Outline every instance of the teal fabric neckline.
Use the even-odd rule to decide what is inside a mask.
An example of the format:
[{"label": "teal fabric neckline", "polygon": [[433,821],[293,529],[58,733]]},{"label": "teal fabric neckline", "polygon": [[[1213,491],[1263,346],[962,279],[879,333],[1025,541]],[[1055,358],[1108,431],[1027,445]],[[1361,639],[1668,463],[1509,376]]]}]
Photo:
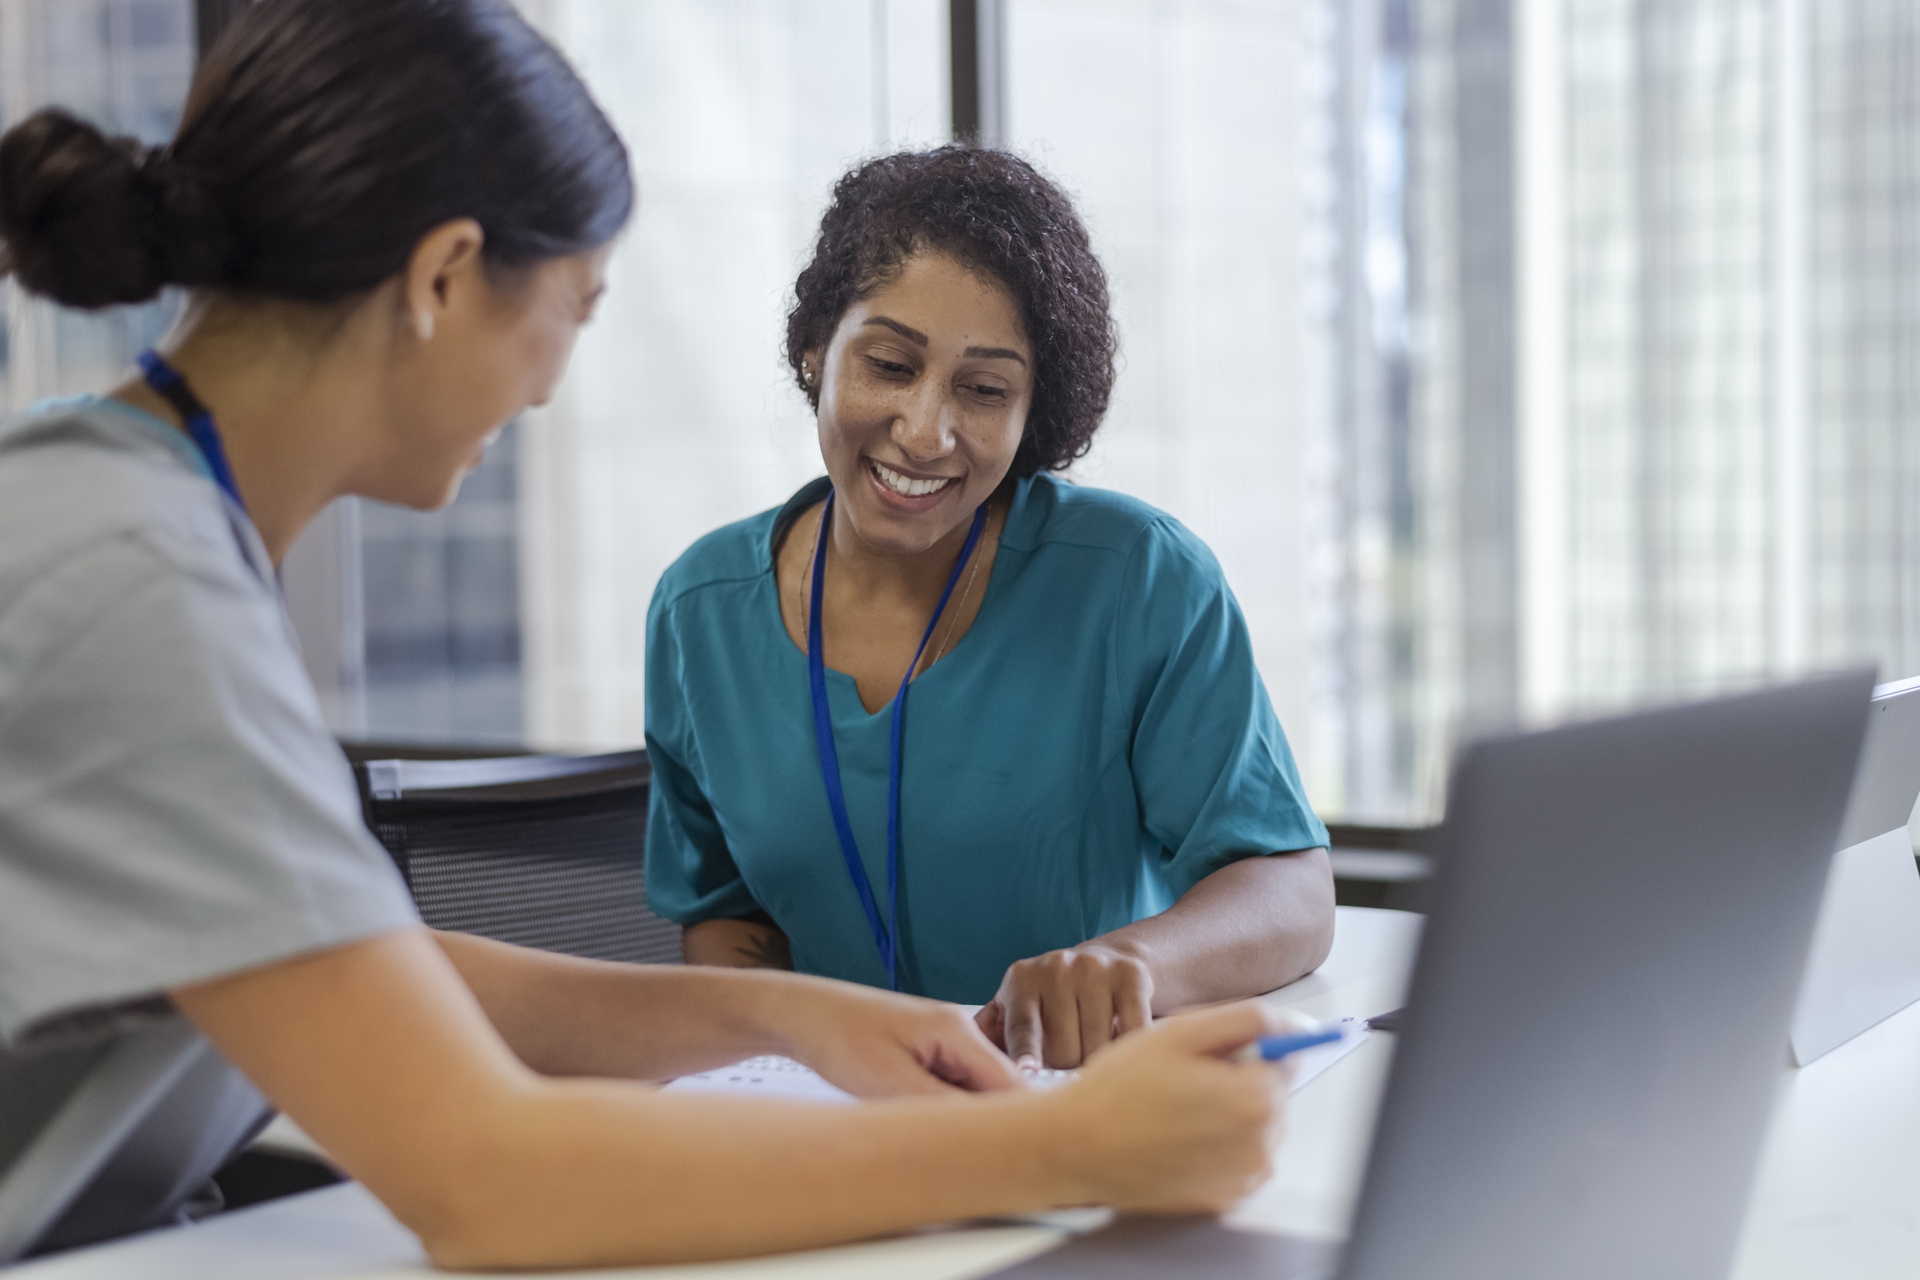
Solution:
[{"label": "teal fabric neckline", "polygon": [[[807,652],[788,635],[781,609],[777,571],[777,553],[801,515],[826,496],[831,481],[823,476],[805,485],[776,512],[764,547],[763,584],[765,608],[757,612],[771,627],[778,649],[790,654],[804,673],[807,663]],[[912,682],[916,688],[927,685],[944,668],[950,668],[957,656],[989,645],[997,614],[989,608],[996,596],[996,585],[1003,580],[1003,555],[1019,549],[1010,537],[1028,510],[1027,496],[1033,482],[1031,478],[1016,483],[1007,519],[998,539],[994,568],[981,586],[981,603],[967,632]],[[892,700],[870,713],[859,700],[856,681],[848,674],[828,666],[824,673],[829,684],[843,687],[847,696],[852,698],[861,722],[872,722],[890,715]],[[981,641],[970,647],[967,643],[978,635]],[[834,698],[836,706],[844,705],[840,698]]]}]

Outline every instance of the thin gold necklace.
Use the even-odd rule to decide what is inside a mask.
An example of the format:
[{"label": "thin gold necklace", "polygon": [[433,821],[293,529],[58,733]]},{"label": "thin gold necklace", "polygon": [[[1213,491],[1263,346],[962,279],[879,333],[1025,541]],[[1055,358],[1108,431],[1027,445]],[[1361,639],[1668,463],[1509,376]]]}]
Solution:
[{"label": "thin gold necklace", "polygon": [[976,553],[960,598],[956,603],[943,637],[943,641],[939,650],[926,664],[922,669],[922,673],[943,658],[951,646],[953,635],[970,594],[985,555],[976,547]]}]

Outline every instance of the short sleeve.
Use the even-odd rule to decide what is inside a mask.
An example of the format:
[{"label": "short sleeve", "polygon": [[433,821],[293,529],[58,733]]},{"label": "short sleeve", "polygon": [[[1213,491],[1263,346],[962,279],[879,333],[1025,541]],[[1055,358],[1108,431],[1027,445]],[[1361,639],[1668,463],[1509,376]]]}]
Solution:
[{"label": "short sleeve", "polygon": [[685,673],[671,609],[657,592],[649,610],[645,665],[645,716],[646,742],[652,775],[646,857],[646,883],[650,905],[657,914],[686,926],[713,919],[743,918],[761,911],[728,848],[724,832],[699,780],[698,749],[685,698]]},{"label": "short sleeve", "polygon": [[1164,849],[1162,873],[1176,897],[1225,865],[1245,857],[1326,845],[1327,831],[1308,804],[1286,739],[1257,669],[1247,624],[1216,560],[1201,542],[1172,520],[1161,518],[1148,526],[1130,553],[1116,633],[1116,669],[1131,692],[1131,764],[1144,827]]},{"label": "short sleeve", "polygon": [[0,619],[0,1038],[27,1044],[76,1024],[112,1023],[117,1012],[153,1008],[171,988],[417,923],[404,882],[362,823],[350,770],[324,724],[277,597],[233,547],[177,547],[123,531],[88,542],[9,585]]}]

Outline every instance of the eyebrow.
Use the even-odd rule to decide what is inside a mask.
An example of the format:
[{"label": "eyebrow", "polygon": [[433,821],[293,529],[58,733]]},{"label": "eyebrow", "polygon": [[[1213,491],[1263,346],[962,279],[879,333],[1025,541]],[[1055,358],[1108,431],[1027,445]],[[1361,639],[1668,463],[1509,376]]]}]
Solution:
[{"label": "eyebrow", "polygon": [[924,333],[884,316],[873,316],[864,321],[864,325],[878,325],[893,331],[924,348],[929,345],[929,339]]},{"label": "eyebrow", "polygon": [[[885,316],[873,316],[864,321],[863,325],[877,325],[893,331],[924,348],[930,344],[926,334]],[[1026,357],[1017,351],[1006,348],[974,346],[965,349],[964,356],[968,358],[1011,359],[1019,362],[1024,366],[1028,364]]]}]

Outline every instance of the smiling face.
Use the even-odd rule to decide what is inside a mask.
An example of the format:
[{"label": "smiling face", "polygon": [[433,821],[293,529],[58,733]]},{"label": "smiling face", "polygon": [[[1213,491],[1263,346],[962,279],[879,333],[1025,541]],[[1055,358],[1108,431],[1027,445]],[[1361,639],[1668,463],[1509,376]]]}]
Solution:
[{"label": "smiling face", "polygon": [[809,353],[808,364],[820,381],[817,421],[822,456],[837,493],[836,507],[858,538],[873,550],[896,555],[920,554],[962,528],[1007,475],[1023,434],[1032,394],[1034,357],[1019,310],[1005,288],[974,273],[946,254],[930,251],[909,258],[894,279],[848,309],[823,352]]}]

